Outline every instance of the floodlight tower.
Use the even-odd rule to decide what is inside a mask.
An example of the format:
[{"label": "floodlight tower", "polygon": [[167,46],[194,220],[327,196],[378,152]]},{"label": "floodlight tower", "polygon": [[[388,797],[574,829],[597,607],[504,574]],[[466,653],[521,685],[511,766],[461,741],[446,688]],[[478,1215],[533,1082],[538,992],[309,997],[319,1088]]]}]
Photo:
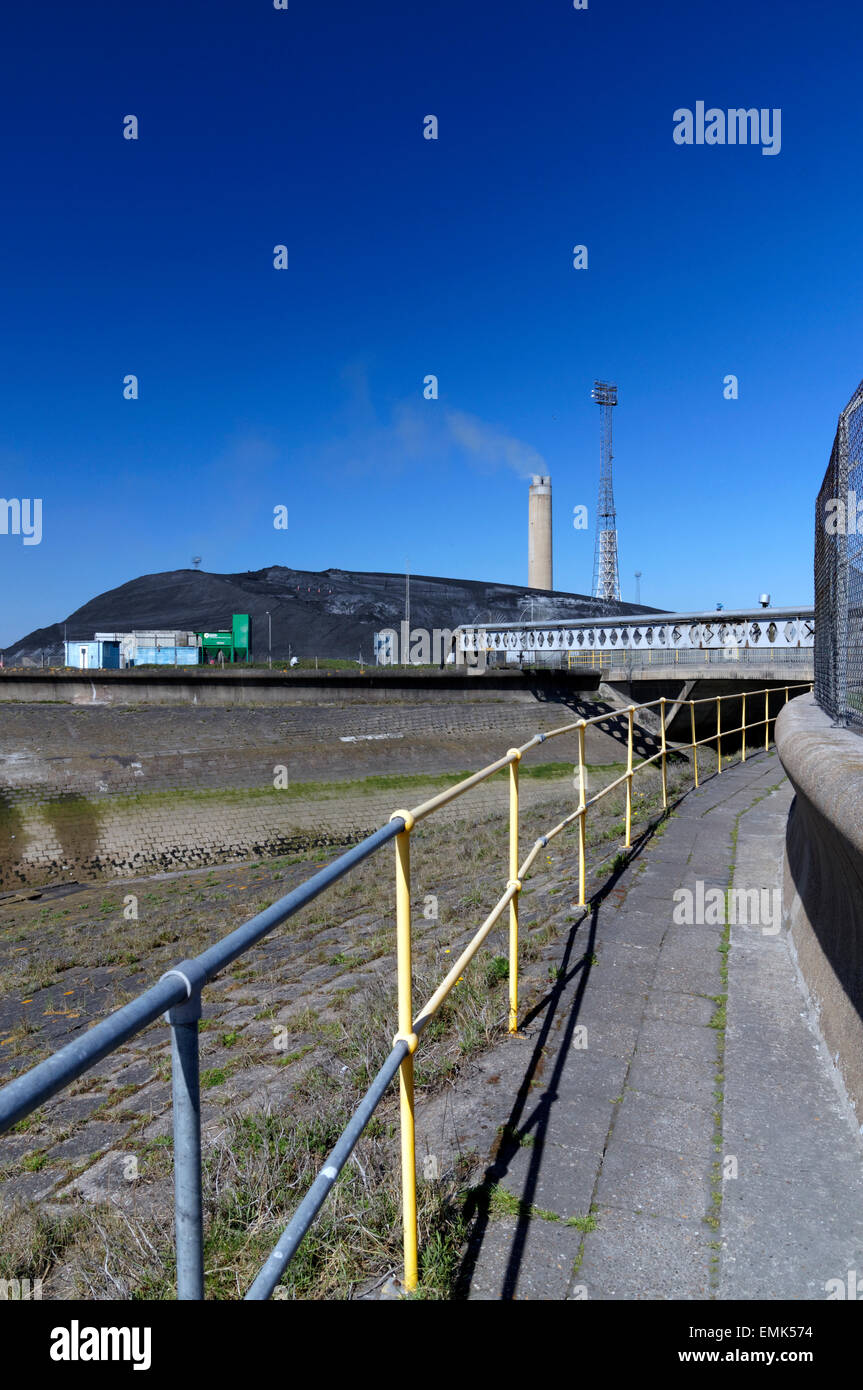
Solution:
[{"label": "floodlight tower", "polygon": [[601,463],[596,524],[596,535],[592,592],[594,597],[615,601],[620,601],[616,519],[613,491],[612,470],[612,409],[617,403],[617,384],[595,381],[591,398],[601,406]]}]

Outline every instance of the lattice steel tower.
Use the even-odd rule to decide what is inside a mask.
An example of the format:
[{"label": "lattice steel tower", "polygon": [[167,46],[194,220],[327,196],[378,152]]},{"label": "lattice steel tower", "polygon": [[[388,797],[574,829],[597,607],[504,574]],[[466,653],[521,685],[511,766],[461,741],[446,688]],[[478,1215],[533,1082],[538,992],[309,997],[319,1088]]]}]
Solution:
[{"label": "lattice steel tower", "polygon": [[595,381],[591,398],[601,406],[601,463],[597,512],[596,535],[592,592],[594,597],[620,601],[616,519],[613,491],[612,470],[612,409],[617,403],[617,384]]}]

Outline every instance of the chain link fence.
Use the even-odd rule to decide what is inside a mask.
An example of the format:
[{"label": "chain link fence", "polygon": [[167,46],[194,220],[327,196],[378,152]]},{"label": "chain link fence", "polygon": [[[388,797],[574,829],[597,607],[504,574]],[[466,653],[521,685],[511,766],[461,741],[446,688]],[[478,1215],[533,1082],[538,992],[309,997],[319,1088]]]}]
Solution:
[{"label": "chain link fence", "polygon": [[863,460],[863,381],[840,416],[830,458],[816,504],[815,533],[815,697],[820,707],[838,724],[863,732]]}]

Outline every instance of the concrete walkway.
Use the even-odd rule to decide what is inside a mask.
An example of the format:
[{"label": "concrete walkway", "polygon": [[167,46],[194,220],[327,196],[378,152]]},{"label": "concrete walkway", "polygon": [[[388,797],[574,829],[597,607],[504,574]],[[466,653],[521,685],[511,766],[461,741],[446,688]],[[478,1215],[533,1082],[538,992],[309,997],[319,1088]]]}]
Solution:
[{"label": "concrete walkway", "polygon": [[[502,1141],[473,1202],[473,1234],[462,1272],[462,1295],[472,1299],[822,1299],[854,1269],[863,1273],[863,1146],[835,1069],[822,1043],[784,931],[773,917],[791,791],[776,756],[760,754],[723,772],[688,797],[621,877],[597,910],[577,926],[566,943],[555,985],[520,1040],[498,1047],[494,1080],[517,1077]],[[725,926],[723,910],[711,912],[711,889],[758,890],[759,921],[750,896],[746,925]]]}]

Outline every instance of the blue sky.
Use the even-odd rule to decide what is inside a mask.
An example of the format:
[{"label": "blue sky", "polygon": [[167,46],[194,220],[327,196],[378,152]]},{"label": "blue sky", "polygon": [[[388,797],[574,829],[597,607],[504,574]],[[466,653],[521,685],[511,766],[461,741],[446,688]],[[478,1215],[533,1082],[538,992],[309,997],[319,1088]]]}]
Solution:
[{"label": "blue sky", "polygon": [[[528,473],[553,476],[556,588],[590,591],[594,535],[572,529],[573,506],[586,503],[593,521],[598,475],[599,411],[589,398],[594,378],[616,380],[615,475],[623,597],[634,598],[633,571],[642,570],[642,601],[682,609],[753,603],[766,588],[777,605],[811,601],[812,509],[839,411],[863,374],[859,76],[863,21],[854,5],[738,0],[720,6],[572,0],[290,1],[286,12],[263,0],[8,7],[0,22],[0,281],[0,497],[43,499],[42,543],[0,533],[0,644],[66,615],[95,594],[147,572],[186,567],[194,554],[216,573],[281,565],[396,570],[526,583]],[[781,152],[770,157],[758,145],[677,146],[672,113],[702,100],[714,108],[781,108]],[[572,268],[574,244],[588,246],[588,270]],[[274,245],[288,245],[288,270],[273,269]],[[123,400],[126,374],[139,377],[139,399]],[[723,399],[724,377],[739,377],[739,400]],[[425,115],[439,117],[439,139],[423,139]],[[439,377],[439,400],[424,400],[423,379]],[[125,115],[138,116],[139,139],[123,139]],[[288,531],[272,528],[277,505],[288,506]]]}]

